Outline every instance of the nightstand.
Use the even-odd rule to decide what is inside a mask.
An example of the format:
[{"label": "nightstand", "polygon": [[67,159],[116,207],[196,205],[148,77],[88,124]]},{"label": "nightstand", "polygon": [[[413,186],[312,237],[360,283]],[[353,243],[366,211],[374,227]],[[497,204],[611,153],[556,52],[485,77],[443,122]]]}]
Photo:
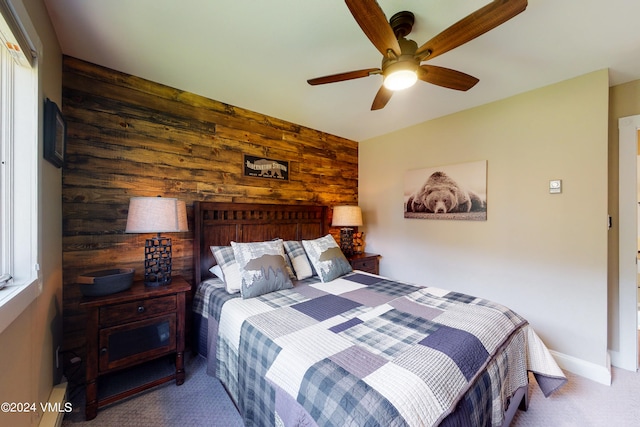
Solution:
[{"label": "nightstand", "polygon": [[[109,295],[82,299],[80,306],[87,310],[86,341],[86,419],[90,420],[96,417],[98,409],[128,396],[175,379],[177,385],[183,384],[185,376],[184,365],[185,333],[185,309],[186,293],[190,291],[190,286],[181,276],[173,276],[171,285],[154,287],[146,287],[142,281],[135,281],[129,290]],[[168,375],[104,398],[98,396],[98,378],[114,372],[150,361],[175,352],[175,372]]]},{"label": "nightstand", "polygon": [[379,261],[380,255],[371,253],[365,253],[360,254],[356,254],[348,257],[347,258],[351,265],[354,270],[359,270],[367,272],[374,274],[379,274]]}]

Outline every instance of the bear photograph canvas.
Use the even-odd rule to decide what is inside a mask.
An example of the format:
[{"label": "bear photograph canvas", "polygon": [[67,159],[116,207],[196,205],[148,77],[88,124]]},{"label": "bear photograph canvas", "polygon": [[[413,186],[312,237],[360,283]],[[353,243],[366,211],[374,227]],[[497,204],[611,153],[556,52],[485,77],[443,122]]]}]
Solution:
[{"label": "bear photograph canvas", "polygon": [[487,160],[442,166],[407,171],[405,175],[404,190],[404,218],[432,219],[466,220],[483,221],[487,219]]}]

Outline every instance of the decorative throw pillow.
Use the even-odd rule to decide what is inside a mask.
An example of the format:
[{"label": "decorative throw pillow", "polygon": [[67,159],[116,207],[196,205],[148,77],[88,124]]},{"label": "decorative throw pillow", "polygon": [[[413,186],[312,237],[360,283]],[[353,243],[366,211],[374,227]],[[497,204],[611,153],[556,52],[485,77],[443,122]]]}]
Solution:
[{"label": "decorative throw pillow", "polygon": [[351,266],[341,250],[332,236],[329,234],[325,236],[314,240],[303,240],[302,243],[308,257],[319,276],[322,282],[328,282],[352,271]]},{"label": "decorative throw pillow", "polygon": [[227,292],[231,294],[240,292],[242,283],[242,279],[238,265],[235,259],[233,248],[230,246],[211,246],[210,248],[218,264],[222,270],[223,278]]},{"label": "decorative throw pillow", "polygon": [[282,243],[292,265],[296,278],[300,280],[313,276],[314,272],[301,241],[286,241]]},{"label": "decorative throw pillow", "polygon": [[231,242],[236,261],[238,264],[242,279],[241,293],[243,298],[249,298],[275,291],[285,289],[289,289],[293,287],[286,265],[285,256],[282,240],[278,240],[255,243],[241,243]]}]

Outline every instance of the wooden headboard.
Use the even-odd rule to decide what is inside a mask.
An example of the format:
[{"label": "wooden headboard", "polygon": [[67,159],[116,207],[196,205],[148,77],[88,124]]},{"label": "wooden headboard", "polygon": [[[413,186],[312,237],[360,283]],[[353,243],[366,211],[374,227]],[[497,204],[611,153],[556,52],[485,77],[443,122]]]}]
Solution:
[{"label": "wooden headboard", "polygon": [[251,203],[227,203],[205,202],[195,201],[194,206],[194,217],[195,227],[193,256],[194,260],[194,289],[202,281],[212,276],[209,270],[215,263],[209,246],[229,246],[231,241],[240,242],[256,242],[280,238],[284,240],[292,240],[313,239],[327,234],[328,227],[327,220],[327,207],[314,205],[263,204]]}]

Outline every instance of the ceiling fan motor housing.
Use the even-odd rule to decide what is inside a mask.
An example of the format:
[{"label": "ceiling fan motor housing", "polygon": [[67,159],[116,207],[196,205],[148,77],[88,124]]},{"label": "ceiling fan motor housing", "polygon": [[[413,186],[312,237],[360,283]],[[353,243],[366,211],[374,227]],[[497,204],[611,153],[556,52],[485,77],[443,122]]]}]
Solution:
[{"label": "ceiling fan motor housing", "polygon": [[383,58],[382,63],[382,73],[385,78],[391,74],[400,71],[408,71],[416,73],[420,63],[420,61],[415,58],[415,53],[418,47],[416,42],[403,37],[398,40],[401,50],[400,56],[396,56],[391,50],[388,55]]}]

